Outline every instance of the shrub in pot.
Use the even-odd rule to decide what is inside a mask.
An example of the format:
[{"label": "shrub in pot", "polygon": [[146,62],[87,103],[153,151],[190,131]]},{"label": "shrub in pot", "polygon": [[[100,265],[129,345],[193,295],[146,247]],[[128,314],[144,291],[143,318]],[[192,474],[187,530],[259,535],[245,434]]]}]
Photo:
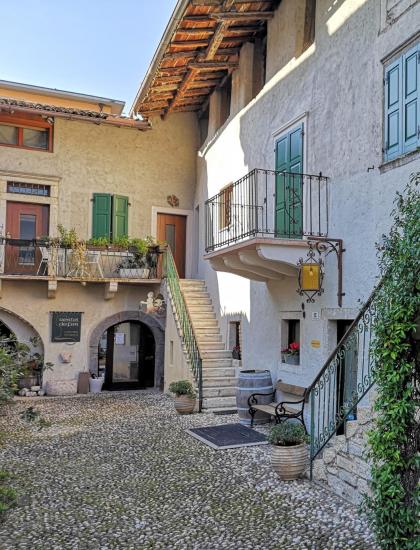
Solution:
[{"label": "shrub in pot", "polygon": [[283,421],[272,428],[267,439],[272,446],[272,455],[271,460],[273,469],[282,480],[293,480],[298,478],[306,469],[308,462],[308,447],[307,449],[308,436],[305,429],[302,424],[291,421]]},{"label": "shrub in pot", "polygon": [[192,385],[189,381],[185,380],[175,382],[171,383],[169,387],[169,391],[175,394],[175,399],[174,403],[176,411],[180,414],[191,414],[194,409],[196,401],[196,394]]}]

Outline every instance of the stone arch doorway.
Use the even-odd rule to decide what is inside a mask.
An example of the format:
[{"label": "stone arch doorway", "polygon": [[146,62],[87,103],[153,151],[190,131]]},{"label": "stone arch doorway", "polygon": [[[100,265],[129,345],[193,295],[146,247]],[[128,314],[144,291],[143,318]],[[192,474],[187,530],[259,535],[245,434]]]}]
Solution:
[{"label": "stone arch doorway", "polygon": [[164,357],[164,327],[159,320],[150,315],[140,311],[128,311],[115,314],[103,320],[92,332],[90,338],[90,373],[97,375],[105,373],[105,389],[135,389],[147,387],[152,387],[163,389]]}]

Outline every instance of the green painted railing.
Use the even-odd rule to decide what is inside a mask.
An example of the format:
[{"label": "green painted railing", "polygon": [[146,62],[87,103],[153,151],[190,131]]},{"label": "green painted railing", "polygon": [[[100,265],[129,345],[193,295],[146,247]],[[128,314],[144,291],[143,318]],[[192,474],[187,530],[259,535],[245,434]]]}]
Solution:
[{"label": "green painted railing", "polygon": [[373,385],[374,363],[371,351],[371,346],[374,336],[374,327],[376,315],[376,301],[380,284],[379,284],[362,308],[358,315],[340,341],[309,388],[307,394],[311,409],[310,438],[311,479],[312,475],[313,461],[341,426],[348,420],[357,418],[357,406]]},{"label": "green painted railing", "polygon": [[191,320],[182,292],[178,273],[171,249],[167,247],[164,257],[164,276],[166,279],[172,302],[178,322],[183,345],[187,358],[196,381],[198,393],[199,407],[201,413],[203,396],[202,387],[202,361],[193,328]]}]

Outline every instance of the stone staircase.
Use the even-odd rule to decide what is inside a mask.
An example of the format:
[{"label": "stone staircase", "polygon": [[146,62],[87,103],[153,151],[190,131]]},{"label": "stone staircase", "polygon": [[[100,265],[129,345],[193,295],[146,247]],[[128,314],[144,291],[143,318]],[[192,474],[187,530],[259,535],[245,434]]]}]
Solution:
[{"label": "stone staircase", "polygon": [[202,360],[203,384],[203,409],[221,413],[236,409],[236,401],[235,392],[236,388],[235,369],[232,364],[232,352],[226,349],[210,296],[206,289],[204,281],[192,279],[180,279],[180,285],[191,320]]}]

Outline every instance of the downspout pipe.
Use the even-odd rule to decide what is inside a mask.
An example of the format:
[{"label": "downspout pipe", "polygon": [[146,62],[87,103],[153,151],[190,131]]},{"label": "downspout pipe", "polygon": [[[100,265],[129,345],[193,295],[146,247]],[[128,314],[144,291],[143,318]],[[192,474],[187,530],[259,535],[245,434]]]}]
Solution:
[{"label": "downspout pipe", "polygon": [[165,52],[171,41],[171,39],[185,12],[189,4],[190,0],[178,0],[173,12],[162,37],[137,94],[131,107],[129,113],[131,117],[136,110],[136,105],[143,100],[146,95]]}]

